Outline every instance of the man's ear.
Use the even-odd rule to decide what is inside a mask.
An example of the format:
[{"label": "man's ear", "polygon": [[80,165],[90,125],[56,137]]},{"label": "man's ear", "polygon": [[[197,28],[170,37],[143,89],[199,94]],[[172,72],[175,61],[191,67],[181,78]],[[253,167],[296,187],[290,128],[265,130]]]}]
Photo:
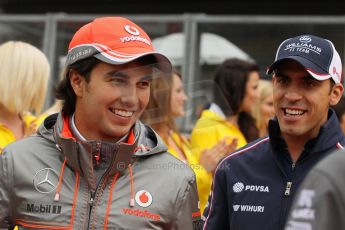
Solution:
[{"label": "man's ear", "polygon": [[333,106],[337,104],[340,100],[342,96],[344,89],[342,84],[340,83],[338,83],[334,85],[330,93],[330,105]]},{"label": "man's ear", "polygon": [[85,78],[81,75],[75,70],[70,70],[69,75],[69,77],[70,83],[77,97],[78,96],[82,96],[83,94],[83,90],[85,82]]}]

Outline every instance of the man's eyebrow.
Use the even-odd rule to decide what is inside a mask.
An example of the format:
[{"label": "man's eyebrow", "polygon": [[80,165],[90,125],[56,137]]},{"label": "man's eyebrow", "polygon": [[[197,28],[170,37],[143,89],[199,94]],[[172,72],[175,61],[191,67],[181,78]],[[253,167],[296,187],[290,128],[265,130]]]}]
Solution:
[{"label": "man's eyebrow", "polygon": [[286,78],[289,76],[279,71],[275,70],[274,72],[274,76],[275,75],[283,77],[287,77]]},{"label": "man's eyebrow", "polygon": [[[130,75],[125,72],[127,71],[111,71],[106,74],[111,77],[128,78],[129,76]],[[152,81],[153,78],[152,74],[148,74],[143,76],[139,79],[142,81]]]},{"label": "man's eyebrow", "polygon": [[127,75],[124,71],[111,71],[107,73],[108,76],[115,77],[128,77],[128,73]]},{"label": "man's eyebrow", "polygon": [[[275,71],[274,74],[278,76],[288,78],[289,76],[288,75],[283,73],[284,72]],[[308,79],[310,78],[315,79],[308,73],[307,73],[303,76],[299,78],[304,79]]]},{"label": "man's eyebrow", "polygon": [[139,80],[146,81],[152,81],[153,79],[152,75],[150,74],[148,74],[144,76]]},{"label": "man's eyebrow", "polygon": [[306,75],[300,78],[303,80],[308,81],[312,80],[312,81],[316,80],[314,81],[320,81],[314,78],[314,77],[309,74]]}]

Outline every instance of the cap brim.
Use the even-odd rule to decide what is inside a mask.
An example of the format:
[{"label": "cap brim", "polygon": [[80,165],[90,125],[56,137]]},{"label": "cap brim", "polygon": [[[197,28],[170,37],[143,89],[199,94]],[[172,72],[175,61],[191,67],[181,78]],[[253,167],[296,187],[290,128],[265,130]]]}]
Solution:
[{"label": "cap brim", "polygon": [[271,64],[268,68],[266,72],[267,74],[271,74],[277,67],[282,61],[287,60],[293,60],[297,62],[303,66],[308,73],[318,80],[325,80],[331,78],[331,77],[328,72],[324,70],[317,65],[307,59],[304,58],[299,56],[288,56],[290,57],[285,57],[277,60]]},{"label": "cap brim", "polygon": [[119,65],[129,63],[141,58],[149,56],[153,56],[154,57],[156,62],[153,64],[156,64],[157,68],[163,72],[170,73],[172,70],[172,65],[168,58],[162,54],[157,52],[150,52],[144,53],[137,55],[124,55],[121,57],[115,57],[108,52],[103,52],[95,55],[93,56],[100,60],[106,63],[110,64]]}]

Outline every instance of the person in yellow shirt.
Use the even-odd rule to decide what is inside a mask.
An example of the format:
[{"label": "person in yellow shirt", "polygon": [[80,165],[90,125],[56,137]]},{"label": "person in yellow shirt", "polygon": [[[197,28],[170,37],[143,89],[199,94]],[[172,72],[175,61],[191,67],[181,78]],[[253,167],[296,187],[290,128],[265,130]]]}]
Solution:
[{"label": "person in yellow shirt", "polygon": [[[213,170],[221,157],[228,151],[234,150],[234,146],[226,146],[224,141],[212,149],[202,152],[202,158],[204,159],[203,164],[201,164],[195,154],[187,137],[181,133],[175,123],[176,118],[184,116],[185,114],[184,106],[187,99],[184,89],[181,74],[175,70],[172,73],[165,76],[160,76],[154,79],[151,85],[151,92],[149,104],[142,116],[141,119],[144,123],[151,126],[162,138],[167,146],[170,153],[191,167],[196,175],[196,179],[200,204],[200,211],[202,213],[206,204],[210,190],[212,178],[211,178],[207,170]],[[217,158],[213,157],[216,152],[218,156]]]},{"label": "person in yellow shirt", "polygon": [[202,161],[201,154],[202,150],[211,148],[218,143],[222,141],[226,141],[226,143],[232,143],[236,140],[237,144],[236,149],[243,146],[259,137],[259,133],[255,123],[255,119],[251,116],[251,111],[254,104],[258,102],[259,96],[258,86],[260,77],[259,74],[259,67],[254,63],[248,61],[232,58],[224,61],[217,69],[213,81],[214,85],[213,92],[213,102],[209,105],[207,109],[203,110],[200,117],[196,122],[191,134],[191,142],[193,149],[199,149],[198,154],[198,158],[200,162]]},{"label": "person in yellow shirt", "polygon": [[38,125],[36,116],[40,114],[45,98],[50,71],[50,66],[47,58],[43,52],[34,46],[28,43],[20,41],[10,41],[3,43],[0,47],[0,154],[5,146],[14,141],[22,138],[35,132]]},{"label": "person in yellow shirt", "polygon": [[[201,113],[192,130],[191,137],[191,147],[194,151],[194,155],[200,164],[206,165],[209,190],[210,190],[213,178],[213,174],[215,167],[209,167],[211,160],[218,162],[225,155],[231,154],[235,150],[245,145],[249,142],[258,138],[259,133],[255,123],[255,119],[250,114],[253,106],[259,99],[258,85],[259,81],[259,67],[254,63],[233,58],[226,60],[218,67],[213,80],[214,85],[213,90],[213,102],[205,109]],[[206,160],[203,152],[210,152]],[[224,145],[221,149],[216,147],[220,145]]]}]

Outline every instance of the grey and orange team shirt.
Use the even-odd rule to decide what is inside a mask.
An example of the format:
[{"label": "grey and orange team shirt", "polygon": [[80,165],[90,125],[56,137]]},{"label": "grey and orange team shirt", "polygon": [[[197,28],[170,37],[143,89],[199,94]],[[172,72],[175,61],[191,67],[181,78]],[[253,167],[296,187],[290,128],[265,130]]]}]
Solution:
[{"label": "grey and orange team shirt", "polygon": [[3,153],[0,157],[0,229],[18,225],[20,229],[160,229],[200,229],[200,216],[197,191],[194,173],[190,167],[166,152],[166,147],[158,135],[150,128],[137,121],[127,141],[120,143],[113,143],[90,141],[81,141],[75,138],[69,128],[69,119],[59,114],[48,116],[41,126],[37,134],[9,145],[5,148]]}]

